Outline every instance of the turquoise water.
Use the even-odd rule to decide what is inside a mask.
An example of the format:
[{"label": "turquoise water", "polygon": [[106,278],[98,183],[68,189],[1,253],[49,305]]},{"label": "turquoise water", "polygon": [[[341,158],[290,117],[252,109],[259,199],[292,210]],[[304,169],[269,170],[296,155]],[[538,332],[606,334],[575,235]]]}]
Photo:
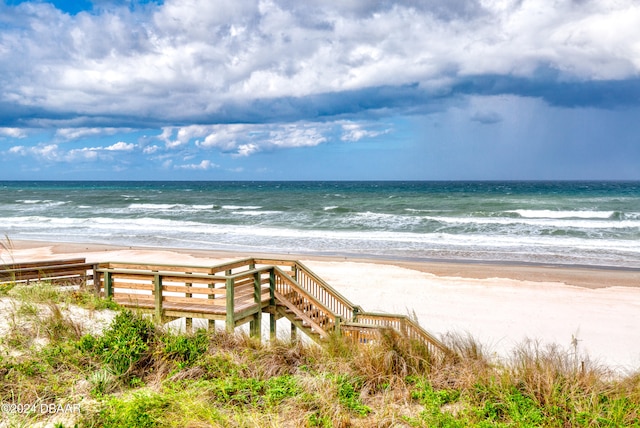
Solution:
[{"label": "turquoise water", "polygon": [[640,182],[0,182],[0,232],[11,238],[67,242],[87,242],[157,247],[359,256],[373,256],[418,259],[461,259],[640,267]]}]

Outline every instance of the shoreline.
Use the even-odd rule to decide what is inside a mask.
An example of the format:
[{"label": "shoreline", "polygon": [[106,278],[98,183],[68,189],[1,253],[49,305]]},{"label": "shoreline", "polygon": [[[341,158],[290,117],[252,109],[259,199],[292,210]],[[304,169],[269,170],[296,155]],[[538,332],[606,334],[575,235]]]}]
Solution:
[{"label": "shoreline", "polygon": [[[77,254],[85,252],[92,253],[108,252],[127,251],[152,252],[163,251],[187,255],[200,259],[228,259],[252,257],[283,259],[293,259],[303,261],[368,263],[400,267],[434,275],[440,277],[456,277],[474,279],[506,278],[515,280],[541,282],[556,282],[568,285],[593,289],[612,287],[627,287],[640,288],[640,268],[612,266],[572,264],[555,264],[530,262],[493,261],[446,259],[423,259],[400,258],[366,255],[360,256],[327,255],[306,253],[299,254],[285,253],[268,253],[164,247],[126,246],[110,244],[24,240],[10,240],[13,250],[23,250],[50,247],[52,254]],[[90,261],[109,261],[93,259]]]},{"label": "shoreline", "polygon": [[446,262],[419,263],[407,261],[283,254],[256,254],[221,251],[116,246],[102,244],[58,243],[35,241],[12,241],[12,250],[16,261],[85,257],[88,262],[124,261],[201,266],[210,266],[248,257],[258,257],[300,260],[346,298],[366,311],[373,312],[415,315],[422,327],[438,337],[469,334],[481,345],[485,354],[505,359],[520,344],[529,339],[539,341],[542,345],[556,344],[567,351],[618,372],[640,371],[640,343],[637,339],[637,327],[640,323],[640,270],[592,269],[578,267]]}]

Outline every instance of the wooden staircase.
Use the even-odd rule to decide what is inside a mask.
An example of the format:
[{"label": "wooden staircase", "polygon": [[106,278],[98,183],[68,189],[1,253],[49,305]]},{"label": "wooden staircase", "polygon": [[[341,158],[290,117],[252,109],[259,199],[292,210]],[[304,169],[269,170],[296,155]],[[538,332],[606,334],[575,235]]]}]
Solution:
[{"label": "wooden staircase", "polygon": [[332,329],[330,319],[321,308],[317,307],[303,295],[295,292],[290,292],[286,296],[276,292],[276,311],[278,315],[286,318],[299,329],[312,339],[318,342],[327,338],[328,334]]}]

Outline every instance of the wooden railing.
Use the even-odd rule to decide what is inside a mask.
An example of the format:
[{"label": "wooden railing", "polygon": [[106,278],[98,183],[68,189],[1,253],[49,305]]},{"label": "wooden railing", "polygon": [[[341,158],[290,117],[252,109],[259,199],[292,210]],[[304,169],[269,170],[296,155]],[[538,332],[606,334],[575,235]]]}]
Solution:
[{"label": "wooden railing", "polygon": [[331,333],[340,327],[341,317],[333,312],[314,296],[301,287],[298,282],[284,272],[278,267],[273,267],[274,281],[274,296],[277,302],[284,306],[289,310],[303,322],[307,322],[311,330],[322,338],[326,338]]},{"label": "wooden railing", "polygon": [[407,316],[402,315],[375,313],[366,313],[359,313],[355,322],[344,323],[341,327],[343,334],[361,343],[366,343],[371,341],[378,340],[381,328],[389,328],[394,330],[411,340],[416,340],[424,343],[431,354],[438,354],[447,355],[451,351],[440,340],[426,331],[414,320]]},{"label": "wooden railing", "polygon": [[82,258],[67,259],[29,262],[19,262],[8,264],[0,265],[0,283],[8,283],[12,282],[19,283],[24,282],[28,284],[32,281],[48,281],[59,284],[66,284],[85,285],[94,279],[94,271],[96,267],[93,263],[86,263],[86,259]]},{"label": "wooden railing", "polygon": [[[270,281],[269,268],[247,270],[233,275],[216,275],[211,267],[152,265],[115,262],[101,264],[97,270],[99,277],[99,285],[105,296],[110,297],[122,305],[153,311],[157,320],[164,321],[169,319],[199,317],[211,320],[223,320],[229,330],[247,321],[256,321],[256,325],[260,324],[256,314],[261,314],[263,306],[269,305],[270,300],[269,285]],[[252,329],[259,328],[252,325]]]},{"label": "wooden railing", "polygon": [[354,305],[337,291],[313,272],[305,265],[298,261],[288,261],[268,259],[256,259],[255,262],[261,264],[290,267],[291,273],[290,275],[305,292],[312,296],[326,308],[336,315],[338,315],[344,320],[354,320],[361,308]]}]

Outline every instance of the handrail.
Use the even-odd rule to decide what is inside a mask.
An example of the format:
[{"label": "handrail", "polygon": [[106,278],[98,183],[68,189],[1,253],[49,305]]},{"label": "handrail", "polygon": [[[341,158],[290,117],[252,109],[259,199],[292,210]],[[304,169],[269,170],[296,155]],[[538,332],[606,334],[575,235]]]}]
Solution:
[{"label": "handrail", "polygon": [[82,278],[85,282],[90,279],[93,280],[93,274],[87,274],[87,271],[95,271],[95,264],[86,262],[84,258],[80,259],[71,259],[36,262],[17,263],[0,265],[0,283],[13,282],[25,282],[29,283],[32,280],[41,280],[62,281],[77,278]]},{"label": "handrail", "polygon": [[301,262],[294,260],[255,259],[255,264],[265,264],[290,266],[294,268],[294,278],[302,289],[311,295],[333,313],[338,315],[344,320],[353,320],[361,308],[355,305],[317,275]]},{"label": "handrail", "polygon": [[186,272],[206,274],[211,274],[211,266],[172,265],[170,264],[146,263],[122,262],[117,261],[111,261],[99,263],[99,269],[128,269],[140,271],[154,271],[177,272]]},{"label": "handrail", "polygon": [[[338,314],[345,320],[355,319],[360,308],[356,306],[331,286],[323,280],[302,263],[296,261],[297,279],[299,283],[307,285],[306,290],[311,293],[318,292],[317,297],[323,299],[324,304]],[[303,278],[299,278],[300,274],[302,274]]]},{"label": "handrail", "polygon": [[405,315],[401,315],[381,313],[366,312],[358,314],[356,321],[351,323],[344,323],[348,326],[377,328],[384,327],[392,328],[400,332],[404,335],[412,339],[417,339],[432,346],[445,354],[449,354],[450,350],[438,339],[425,330],[413,319]]},{"label": "handrail", "polygon": [[255,265],[255,262],[253,258],[245,258],[247,259],[238,260],[217,265],[210,267],[212,273],[215,274],[221,272],[227,272],[240,267],[247,266],[251,269],[250,267]]},{"label": "handrail", "polygon": [[227,277],[212,275],[213,274],[195,273],[184,273],[173,271],[147,270],[128,269],[118,268],[98,268],[96,271],[100,273],[123,274],[134,276],[149,276],[160,275],[174,278],[193,279],[204,279],[209,280],[212,282],[217,282],[224,283]]},{"label": "handrail", "polygon": [[[274,293],[283,304],[291,309],[296,309],[310,321],[316,328],[317,332],[321,337],[326,338],[331,331],[340,327],[342,317],[334,313],[321,302],[301,287],[299,283],[284,272],[277,266],[273,266],[273,270],[276,281],[274,285]],[[302,309],[287,298],[286,291],[278,284],[277,278],[282,281],[298,295],[305,299],[305,301],[311,304],[313,308]],[[330,325],[326,326],[320,325],[322,319],[326,319]]]},{"label": "handrail", "polygon": [[34,268],[39,269],[45,267],[67,265],[86,264],[86,258],[72,258],[70,259],[63,259],[47,260],[32,262],[23,262],[25,261],[2,264],[0,264],[0,272],[8,270],[26,269],[30,269]]}]

